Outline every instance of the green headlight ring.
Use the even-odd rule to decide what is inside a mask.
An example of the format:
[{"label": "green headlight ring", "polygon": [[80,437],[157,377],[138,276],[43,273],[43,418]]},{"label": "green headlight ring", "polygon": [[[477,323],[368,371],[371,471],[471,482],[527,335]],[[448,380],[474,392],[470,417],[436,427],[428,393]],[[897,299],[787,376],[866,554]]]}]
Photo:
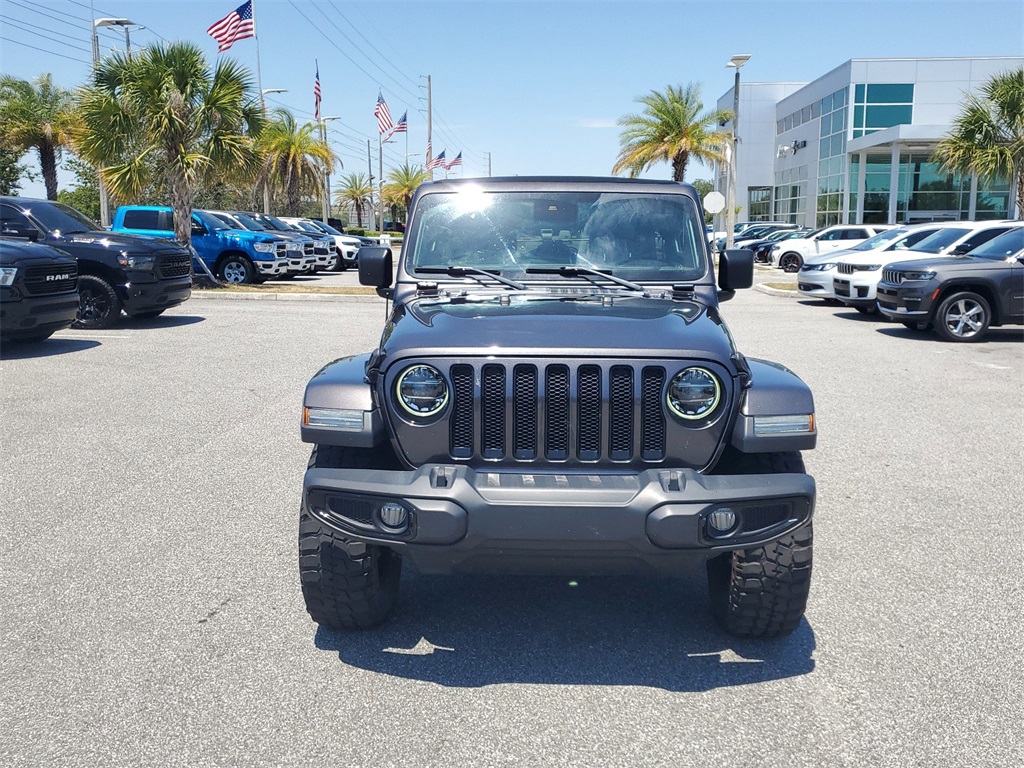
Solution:
[{"label": "green headlight ring", "polygon": [[[668,408],[674,415],[684,420],[693,421],[704,419],[715,412],[721,400],[722,387],[718,377],[712,372],[705,368],[697,366],[692,366],[680,371],[668,381],[665,397]],[[708,375],[711,379],[715,387],[715,395],[710,407],[701,414],[686,414],[679,411],[673,404],[671,398],[671,389],[674,381],[689,371],[700,371]]]},{"label": "green headlight ring", "polygon": [[[408,367],[398,376],[395,386],[395,397],[398,403],[406,413],[415,418],[428,418],[438,414],[447,406],[450,396],[450,388],[447,381],[441,372],[433,366],[421,363],[417,363]],[[402,385],[406,376],[412,372],[423,368],[428,369],[434,373],[444,385],[444,395],[439,404],[434,408],[428,411],[419,411],[413,410],[406,404],[402,395]]]}]

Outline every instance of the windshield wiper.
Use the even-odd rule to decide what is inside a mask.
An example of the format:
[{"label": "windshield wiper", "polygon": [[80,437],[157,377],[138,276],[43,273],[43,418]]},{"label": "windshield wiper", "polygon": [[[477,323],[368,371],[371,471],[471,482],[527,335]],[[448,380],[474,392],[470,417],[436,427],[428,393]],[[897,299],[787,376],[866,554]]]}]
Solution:
[{"label": "windshield wiper", "polygon": [[417,267],[415,271],[420,273],[435,274],[443,274],[455,277],[465,276],[474,277],[483,276],[494,280],[502,284],[518,290],[529,290],[529,287],[516,281],[503,277],[499,273],[473,267],[461,266],[452,266],[448,267]]},{"label": "windshield wiper", "polygon": [[565,277],[603,278],[614,283],[635,291],[645,292],[646,290],[643,286],[615,276],[609,273],[583,267],[576,267],[563,266],[552,268],[528,268],[524,270],[529,274],[556,274]]}]

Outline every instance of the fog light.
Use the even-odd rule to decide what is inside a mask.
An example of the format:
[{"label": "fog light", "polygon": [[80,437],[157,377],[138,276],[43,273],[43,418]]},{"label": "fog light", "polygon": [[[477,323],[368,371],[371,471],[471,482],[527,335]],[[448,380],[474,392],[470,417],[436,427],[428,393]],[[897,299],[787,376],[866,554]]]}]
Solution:
[{"label": "fog light", "polygon": [[388,502],[383,504],[378,513],[380,524],[385,528],[395,532],[402,531],[407,527],[408,521],[408,513],[404,506],[395,502]]},{"label": "fog light", "polygon": [[717,508],[708,515],[708,523],[711,530],[710,532],[712,536],[722,536],[733,530],[736,525],[737,518],[735,512],[730,508]]}]

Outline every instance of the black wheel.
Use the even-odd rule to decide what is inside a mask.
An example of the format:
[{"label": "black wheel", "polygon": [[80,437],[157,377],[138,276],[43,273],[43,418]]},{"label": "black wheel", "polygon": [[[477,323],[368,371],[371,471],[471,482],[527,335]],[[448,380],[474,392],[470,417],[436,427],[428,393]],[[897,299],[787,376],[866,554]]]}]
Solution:
[{"label": "black wheel", "polygon": [[79,280],[79,308],[73,327],[84,329],[100,329],[108,327],[119,319],[122,309],[122,304],[113,287],[105,280],[99,277],[91,275],[80,275]]},{"label": "black wheel", "polygon": [[941,302],[935,315],[934,327],[938,334],[947,341],[960,342],[976,342],[985,334],[992,320],[992,312],[986,299],[974,292],[965,291],[952,294]]},{"label": "black wheel", "polygon": [[[332,629],[361,629],[376,626],[384,622],[394,610],[398,597],[402,563],[401,556],[384,547],[351,542],[342,534],[322,524],[305,511],[300,511],[299,526],[299,566],[301,587],[307,611],[316,623]],[[389,445],[379,449],[359,450],[316,446],[311,455],[309,467],[361,467],[392,468],[395,461]]]},{"label": "black wheel", "polygon": [[[813,541],[812,523],[808,522],[797,530],[763,546],[724,554],[710,560],[707,565],[709,590],[713,614],[724,630],[737,636],[769,638],[789,634],[797,628],[805,612],[811,582]],[[714,470],[714,474],[804,473],[804,464],[799,453],[742,454],[730,447]]]},{"label": "black wheel", "polygon": [[798,253],[790,252],[783,255],[780,259],[779,266],[787,273],[794,273],[798,272],[803,264],[803,259]]},{"label": "black wheel", "polygon": [[233,284],[249,284],[253,283],[256,276],[256,271],[251,261],[246,256],[227,256],[220,262],[219,273],[220,278],[226,282]]},{"label": "black wheel", "polygon": [[858,305],[854,307],[858,313],[865,315],[873,315],[878,313],[877,306],[868,306]]},{"label": "black wheel", "polygon": [[139,319],[152,319],[157,317],[161,315],[165,312],[165,309],[161,309],[159,310],[148,311],[135,313],[130,315],[132,318]]}]

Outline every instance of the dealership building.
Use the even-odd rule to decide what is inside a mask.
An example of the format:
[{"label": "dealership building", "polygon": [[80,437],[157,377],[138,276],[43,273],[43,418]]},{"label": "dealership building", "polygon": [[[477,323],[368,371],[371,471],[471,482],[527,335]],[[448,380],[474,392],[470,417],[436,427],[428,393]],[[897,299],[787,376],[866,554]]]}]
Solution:
[{"label": "dealership building", "polygon": [[[1011,218],[1015,201],[1009,178],[985,179],[943,171],[931,158],[937,143],[947,135],[967,93],[977,93],[993,75],[1024,66],[1023,57],[979,57],[975,58],[851,59],[810,83],[741,83],[739,91],[739,142],[736,185],[736,205],[741,207],[739,219],[785,221],[816,228],[838,223],[911,223],[921,221]],[[716,170],[716,188],[726,195],[728,179],[725,167]],[[718,101],[719,108],[733,110],[734,95],[732,87]]]}]

